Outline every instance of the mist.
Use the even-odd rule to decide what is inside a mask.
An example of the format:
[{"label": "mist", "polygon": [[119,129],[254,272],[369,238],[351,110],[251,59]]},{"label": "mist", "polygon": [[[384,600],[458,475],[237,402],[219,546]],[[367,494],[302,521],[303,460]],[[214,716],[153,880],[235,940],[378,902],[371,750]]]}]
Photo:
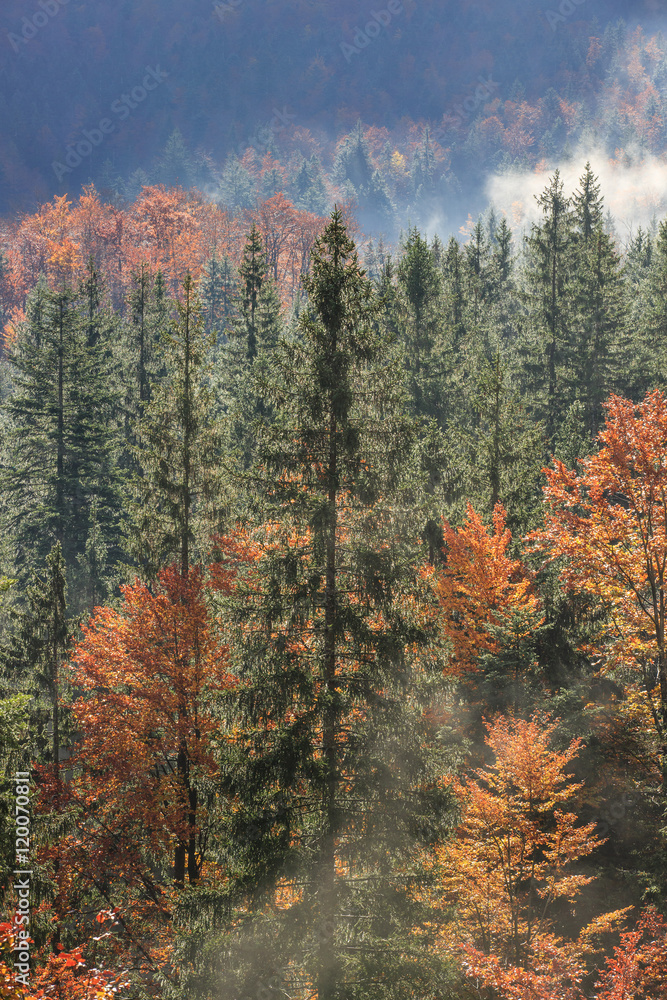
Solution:
[{"label": "mist", "polygon": [[490,206],[498,213],[504,213],[514,230],[522,230],[539,221],[542,215],[537,199],[545,188],[556,170],[560,172],[565,194],[570,197],[577,189],[587,161],[598,178],[606,212],[611,213],[618,238],[625,244],[640,227],[646,229],[664,216],[667,210],[667,162],[658,157],[638,151],[619,151],[618,158],[609,157],[602,149],[582,148],[570,158],[561,160],[548,168],[542,164],[532,170],[514,170],[504,173],[493,173],[486,181],[486,193]]}]

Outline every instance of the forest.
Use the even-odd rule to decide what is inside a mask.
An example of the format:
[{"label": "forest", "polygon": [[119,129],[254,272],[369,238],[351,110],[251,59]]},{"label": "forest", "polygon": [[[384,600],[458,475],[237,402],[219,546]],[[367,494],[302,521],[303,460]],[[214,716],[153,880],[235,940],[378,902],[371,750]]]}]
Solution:
[{"label": "forest", "polygon": [[[4,225],[0,273],[3,349],[0,365],[0,756],[0,997],[21,1000],[276,1000],[413,998],[439,1000],[643,1000],[667,999],[667,499],[667,221],[638,229],[623,246],[606,207],[600,180],[587,163],[570,197],[557,170],[545,175],[537,222],[522,231],[490,210],[446,242],[410,226],[394,246],[362,234],[352,200],[304,207],[279,190],[235,210],[192,190],[150,183],[121,204],[88,185],[77,198],[62,195]],[[355,141],[364,156],[369,142],[359,125]]]}]

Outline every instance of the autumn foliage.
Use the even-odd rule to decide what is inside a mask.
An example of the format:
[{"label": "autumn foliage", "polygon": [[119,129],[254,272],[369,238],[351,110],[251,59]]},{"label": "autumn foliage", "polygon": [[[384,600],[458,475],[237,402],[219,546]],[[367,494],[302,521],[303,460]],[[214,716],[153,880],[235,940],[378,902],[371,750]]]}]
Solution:
[{"label": "autumn foliage", "polygon": [[435,865],[444,903],[456,908],[455,926],[446,926],[441,946],[458,954],[466,975],[510,1000],[574,1000],[582,995],[579,987],[586,973],[585,954],[595,950],[595,937],[611,928],[626,911],[603,914],[577,934],[564,935],[553,913],[573,909],[582,890],[593,880],[578,864],[601,843],[594,835],[595,823],[580,823],[571,806],[582,786],[569,774],[583,742],[575,739],[561,752],[552,745],[558,724],[537,715],[529,720],[501,717],[487,724],[487,744],[493,762],[473,771],[458,789],[463,817],[455,837],[436,850]]},{"label": "autumn foliage", "polygon": [[[76,786],[77,794],[108,828],[115,830],[124,842],[133,831],[157,853],[202,832],[198,815],[192,828],[193,805],[190,799],[196,776],[214,773],[216,767],[211,742],[218,725],[210,710],[210,697],[235,685],[228,668],[226,650],[207,616],[202,571],[193,568],[186,579],[173,566],[160,573],[160,586],[154,594],[141,582],[124,588],[122,609],[98,608],[73,657],[74,683],[84,692],[74,706],[74,715],[85,736],[74,762],[83,769]],[[119,811],[126,817],[119,827]],[[200,846],[198,867],[204,854]]]},{"label": "autumn foliage", "polygon": [[581,471],[569,470],[557,459],[553,469],[547,469],[545,528],[530,535],[534,547],[548,553],[550,559],[562,559],[561,578],[568,588],[599,598],[607,612],[604,626],[589,649],[598,656],[602,670],[626,669],[633,679],[630,685],[643,691],[657,730],[663,741],[667,736],[667,450],[667,400],[661,391],[653,391],[638,405],[614,395],[607,404],[606,426],[599,434],[599,451],[581,461]]},{"label": "autumn foliage", "polygon": [[8,266],[1,289],[5,309],[15,316],[6,334],[11,337],[28,293],[43,273],[53,287],[81,279],[90,258],[105,276],[114,305],[121,305],[128,291],[132,274],[145,262],[155,272],[162,271],[169,291],[176,295],[187,272],[197,280],[207,260],[215,252],[219,258],[226,256],[236,265],[240,262],[245,235],[254,222],[263,239],[271,274],[277,282],[286,301],[300,286],[302,273],[307,270],[311,247],[325,220],[296,208],[280,193],[241,215],[232,215],[197,192],[157,185],[144,188],[133,204],[123,209],[104,202],[93,186],[87,187],[76,202],[68,201],[66,195],[56,196],[53,201],[42,206],[39,211],[5,227],[2,243]]},{"label": "autumn foliage", "polygon": [[[42,780],[40,811],[64,810],[71,818],[69,831],[55,844],[41,849],[41,861],[50,866],[58,891],[53,904],[57,916],[67,912],[84,898],[102,899],[119,912],[113,950],[121,962],[127,948],[145,971],[164,961],[169,949],[171,906],[170,886],[201,881],[209,842],[210,784],[218,769],[215,747],[221,724],[215,713],[215,698],[234,688],[236,682],[229,670],[227,648],[207,608],[203,570],[193,567],[185,578],[173,566],[163,570],[153,591],[138,581],[122,588],[122,606],[97,608],[72,657],[71,680],[79,695],[71,710],[81,737],[68,764],[71,779],[50,787],[46,776]],[[231,587],[229,570],[220,574],[219,586],[226,591]],[[79,930],[84,937],[89,933],[84,920]]]},{"label": "autumn foliage", "polygon": [[532,590],[527,571],[520,560],[510,558],[507,551],[512,537],[506,526],[506,513],[499,503],[494,509],[491,529],[487,529],[470,502],[467,506],[467,520],[457,530],[443,519],[444,561],[442,565],[426,569],[423,575],[431,580],[437,599],[437,619],[443,635],[452,651],[448,672],[459,677],[476,670],[478,657],[485,653],[496,653],[500,650],[499,632],[505,630],[509,636],[516,628],[529,630],[540,620],[539,599]]}]

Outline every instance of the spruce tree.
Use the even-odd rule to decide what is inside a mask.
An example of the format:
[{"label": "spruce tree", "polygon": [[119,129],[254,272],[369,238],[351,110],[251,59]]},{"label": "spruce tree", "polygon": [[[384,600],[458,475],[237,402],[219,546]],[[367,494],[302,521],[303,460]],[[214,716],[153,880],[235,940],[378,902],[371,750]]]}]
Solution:
[{"label": "spruce tree", "polygon": [[572,199],[572,207],[573,219],[578,229],[579,238],[584,245],[588,245],[597,231],[602,228],[604,207],[603,199],[600,195],[600,187],[598,179],[592,170],[590,162],[586,162],[583,176],[579,180],[580,187],[575,192]]},{"label": "spruce tree", "polygon": [[574,229],[570,199],[564,195],[562,181],[557,169],[547,187],[537,199],[543,218],[539,224],[533,224],[527,243],[527,271],[529,326],[532,342],[528,345],[526,369],[534,410],[538,418],[543,419],[546,427],[547,450],[553,448],[560,414],[566,406],[567,394],[562,372],[570,362],[571,322]]},{"label": "spruce tree", "polygon": [[236,314],[228,329],[228,341],[219,352],[217,362],[217,379],[227,418],[229,447],[236,454],[242,468],[247,470],[251,464],[255,449],[255,422],[265,418],[268,412],[257,379],[256,364],[258,357],[269,357],[277,344],[281,329],[281,306],[275,283],[266,275],[266,260],[259,231],[253,226],[246,242],[239,270],[239,285],[236,300]]},{"label": "spruce tree", "polygon": [[[337,210],[314,248],[300,341],[283,341],[266,381],[276,417],[263,434],[255,477],[267,518],[253,535],[263,552],[249,587],[238,592],[239,733],[227,762],[229,791],[240,804],[232,818],[229,870],[236,873],[225,897],[241,892],[245,900],[231,912],[234,929],[220,946],[224,955],[223,996],[310,988],[320,998],[408,996],[428,987],[433,968],[410,931],[420,921],[419,908],[408,890],[416,874],[417,847],[441,830],[444,805],[423,708],[429,685],[427,663],[417,671],[413,653],[425,636],[412,611],[410,576],[416,553],[409,526],[416,486],[411,477],[414,432],[405,417],[400,355],[373,327],[373,295]],[[252,948],[252,961],[243,961],[244,942]]]},{"label": "spruce tree", "polygon": [[234,309],[234,293],[236,286],[236,278],[232,263],[226,255],[222,260],[215,250],[204,266],[198,289],[202,304],[206,333],[215,333],[218,343],[224,339],[226,327]]},{"label": "spruce tree", "polygon": [[33,744],[30,751],[44,762],[49,762],[57,770],[61,756],[63,733],[61,714],[62,685],[61,680],[61,667],[71,647],[71,624],[68,617],[66,594],[65,564],[60,543],[56,543],[48,555],[43,566],[34,573],[26,588],[24,607],[13,611],[12,616],[13,630],[1,653],[4,683],[10,692],[32,695],[32,701],[29,710],[29,720]]},{"label": "spruce tree", "polygon": [[89,299],[78,303],[73,292],[65,287],[53,292],[39,285],[30,299],[26,320],[9,355],[14,390],[5,406],[8,419],[8,437],[1,481],[5,502],[5,525],[12,534],[17,577],[24,585],[35,565],[42,563],[55,542],[60,544],[71,588],[73,611],[83,610],[85,583],[76,582],[79,556],[84,552],[91,524],[92,504],[97,503],[97,528],[104,536],[110,566],[119,559],[122,539],[119,524],[122,496],[116,463],[117,449],[111,418],[115,404],[107,348],[93,331],[98,328],[97,316],[89,312]]},{"label": "spruce tree", "polygon": [[397,270],[398,311],[401,338],[405,346],[409,388],[413,401],[413,407],[415,415],[442,418],[442,381],[436,377],[443,361],[437,357],[442,348],[441,313],[441,294],[442,280],[435,263],[431,249],[415,227],[409,232]]},{"label": "spruce tree", "polygon": [[190,275],[183,281],[183,300],[177,304],[177,317],[162,340],[166,373],[143,411],[138,426],[138,443],[134,451],[139,470],[135,477],[135,493],[132,507],[131,552],[145,577],[152,581],[160,569],[174,561],[186,577],[191,563],[200,562],[209,548],[211,534],[218,528],[222,514],[221,436],[210,386],[210,364],[211,338],[205,334],[200,305]]},{"label": "spruce tree", "polygon": [[584,244],[577,246],[575,255],[576,263],[573,285],[572,346],[570,403],[578,397],[583,402],[587,432],[591,440],[595,437],[604,419],[603,405],[611,392],[616,390],[623,365],[622,349],[625,338],[625,298],[619,258],[612,241],[599,222]]}]

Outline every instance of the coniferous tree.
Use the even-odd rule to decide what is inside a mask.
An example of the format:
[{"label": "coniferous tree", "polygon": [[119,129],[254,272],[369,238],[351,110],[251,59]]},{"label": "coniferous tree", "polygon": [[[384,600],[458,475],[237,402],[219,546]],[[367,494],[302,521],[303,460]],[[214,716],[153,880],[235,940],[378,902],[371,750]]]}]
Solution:
[{"label": "coniferous tree", "polygon": [[225,329],[234,309],[234,293],[236,286],[236,278],[232,263],[226,255],[221,260],[215,250],[204,266],[202,276],[199,283],[199,293],[201,297],[206,333],[215,333],[218,341],[225,337]]},{"label": "coniferous tree", "polygon": [[218,379],[228,418],[228,435],[231,449],[236,452],[242,467],[246,470],[251,463],[255,448],[255,422],[268,414],[258,383],[255,365],[259,356],[270,355],[278,341],[281,328],[281,307],[275,283],[267,275],[266,260],[259,231],[253,226],[246,242],[239,270],[239,288],[236,300],[236,314],[228,330],[229,338],[218,356]]},{"label": "coniferous tree", "polygon": [[584,405],[586,429],[591,439],[595,437],[603,419],[603,403],[618,385],[622,357],[621,352],[625,331],[625,298],[622,283],[620,261],[612,241],[599,224],[585,244],[577,248],[573,298],[575,310],[572,320],[572,398],[578,393]]},{"label": "coniferous tree", "polygon": [[82,587],[75,583],[79,556],[84,552],[91,524],[92,504],[97,503],[96,523],[105,541],[110,566],[120,558],[122,537],[119,526],[122,496],[116,464],[117,451],[111,422],[114,400],[107,350],[102,340],[89,334],[99,324],[86,299],[81,310],[72,291],[66,287],[52,293],[43,286],[36,289],[10,357],[14,391],[5,405],[9,422],[7,448],[1,483],[6,500],[6,525],[12,534],[15,549],[16,575],[25,583],[33,567],[43,561],[55,542],[60,544],[73,594],[72,605],[75,612],[83,608]]},{"label": "coniferous tree", "polygon": [[135,494],[132,511],[132,554],[146,577],[152,581],[161,568],[175,560],[185,578],[191,564],[201,561],[210,544],[210,535],[219,527],[222,501],[221,436],[209,383],[211,339],[205,334],[200,305],[190,275],[183,281],[183,301],[177,304],[178,315],[163,339],[166,374],[143,411],[138,427],[138,444],[134,450],[140,471],[135,478]]},{"label": "coniferous tree", "polygon": [[600,185],[587,160],[583,174],[579,181],[580,187],[575,192],[572,198],[572,211],[574,221],[578,228],[578,239],[586,246],[590,243],[597,231],[603,227],[604,200],[600,195]]},{"label": "coniferous tree", "polygon": [[[274,363],[270,396],[277,415],[262,437],[257,474],[263,492],[268,521],[253,536],[262,553],[248,590],[238,595],[242,725],[229,777],[241,808],[231,819],[237,887],[253,900],[233,913],[235,928],[224,946],[227,996],[249,991],[311,988],[323,1000],[346,995],[385,996],[388,982],[394,996],[409,996],[435,972],[409,934],[420,915],[404,890],[414,874],[415,845],[433,835],[443,821],[443,797],[437,789],[422,701],[425,694],[412,657],[424,634],[412,615],[407,565],[415,555],[401,509],[416,487],[410,478],[413,433],[405,419],[400,358],[386,338],[372,331],[372,288],[359,267],[356,253],[337,210],[314,249],[311,277],[306,280],[310,306],[301,323],[302,342],[284,341]],[[244,964],[235,946],[252,941],[254,961]]]},{"label": "coniferous tree", "polygon": [[654,244],[646,291],[648,302],[643,317],[644,336],[647,342],[642,354],[648,363],[645,375],[645,385],[640,388],[647,390],[665,382],[665,366],[667,362],[667,222],[663,220],[660,224]]},{"label": "coniferous tree", "polygon": [[456,239],[452,235],[448,242],[443,262],[444,284],[445,320],[446,334],[453,350],[457,351],[465,336],[465,304],[466,306],[464,275],[464,256]]},{"label": "coniferous tree", "polygon": [[57,769],[61,756],[63,737],[61,713],[62,686],[61,681],[61,667],[71,647],[71,637],[66,596],[65,565],[61,547],[58,541],[47,556],[44,569],[34,573],[26,588],[24,607],[13,612],[13,632],[2,650],[2,664],[5,684],[12,693],[25,693],[33,696],[29,716],[33,742],[30,751]]},{"label": "coniferous tree", "polygon": [[427,126],[420,144],[415,151],[411,168],[411,182],[414,202],[417,212],[421,214],[431,210],[435,194],[435,180],[436,162],[429,127]]},{"label": "coniferous tree", "polygon": [[435,263],[431,249],[415,227],[409,232],[397,270],[397,301],[401,338],[405,346],[409,385],[415,415],[442,418],[442,405],[443,383],[437,376],[437,370],[442,368],[441,297],[442,280]]},{"label": "coniferous tree", "polygon": [[471,495],[483,499],[489,514],[500,501],[511,518],[520,522],[531,514],[531,507],[537,506],[539,499],[538,479],[542,462],[539,431],[529,427],[516,393],[512,391],[508,369],[498,350],[491,362],[482,362],[477,372],[475,398],[473,404],[478,419],[474,434],[475,440],[474,478]]},{"label": "coniferous tree", "polygon": [[531,339],[526,352],[528,356],[526,370],[536,415],[545,422],[547,447],[553,448],[559,416],[567,396],[564,374],[570,360],[571,315],[572,251],[574,238],[571,202],[564,194],[560,171],[556,170],[547,187],[536,200],[544,216],[540,224],[534,224],[527,240],[527,278],[529,301],[529,324]]}]

